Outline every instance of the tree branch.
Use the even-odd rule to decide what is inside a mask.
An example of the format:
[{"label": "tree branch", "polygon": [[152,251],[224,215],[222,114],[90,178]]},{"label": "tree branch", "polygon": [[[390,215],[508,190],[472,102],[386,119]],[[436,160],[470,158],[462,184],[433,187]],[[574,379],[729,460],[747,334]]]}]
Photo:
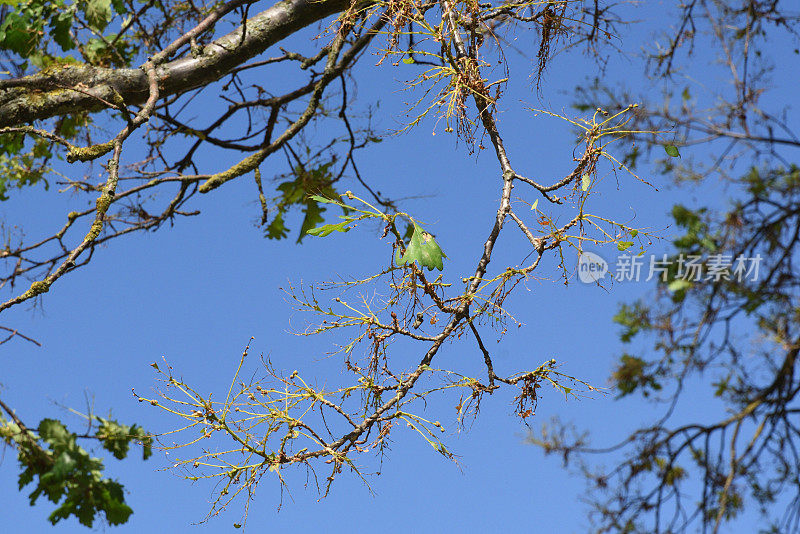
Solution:
[{"label": "tree branch", "polygon": [[[127,105],[143,104],[150,94],[147,74],[141,69],[114,69],[82,65],[64,67],[54,71],[41,72],[19,79],[0,81],[0,127],[18,125],[78,111],[96,112],[109,108],[107,102],[123,102]],[[205,46],[199,56],[182,58],[161,65],[157,70],[161,97],[182,93],[220,79],[236,67],[251,59],[286,37],[309,25],[347,8],[350,3],[346,0],[284,0],[246,21],[247,31],[243,37],[243,26]]]}]

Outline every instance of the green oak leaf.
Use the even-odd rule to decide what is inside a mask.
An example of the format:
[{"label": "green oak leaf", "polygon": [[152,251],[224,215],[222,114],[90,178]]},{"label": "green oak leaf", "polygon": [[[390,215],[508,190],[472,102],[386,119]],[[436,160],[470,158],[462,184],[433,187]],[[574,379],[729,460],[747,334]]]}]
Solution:
[{"label": "green oak leaf", "polygon": [[41,421],[38,427],[38,431],[43,441],[54,447],[67,447],[74,443],[75,438],[73,434],[67,430],[63,423],[57,420],[46,418]]},{"label": "green oak leaf", "polygon": [[288,237],[288,230],[285,226],[285,222],[283,216],[279,211],[268,226],[266,230],[266,236],[270,239],[282,239]]},{"label": "green oak leaf", "polygon": [[337,232],[346,232],[351,229],[346,227],[351,221],[344,221],[336,224],[329,224],[309,229],[305,232],[308,234],[320,237],[325,237],[336,231]]},{"label": "green oak leaf", "polygon": [[111,7],[111,0],[89,0],[84,6],[84,11],[87,21],[92,28],[102,31],[106,28],[112,16]]},{"label": "green oak leaf", "polygon": [[432,235],[426,232],[414,221],[414,232],[404,254],[398,259],[396,258],[398,265],[409,264],[417,261],[421,267],[425,267],[432,271],[434,267],[439,270],[443,270],[443,263],[442,258],[446,257]]},{"label": "green oak leaf", "polygon": [[65,51],[75,48],[75,44],[71,38],[70,33],[73,22],[73,17],[72,13],[67,11],[56,14],[50,21],[50,34],[58,45]]}]

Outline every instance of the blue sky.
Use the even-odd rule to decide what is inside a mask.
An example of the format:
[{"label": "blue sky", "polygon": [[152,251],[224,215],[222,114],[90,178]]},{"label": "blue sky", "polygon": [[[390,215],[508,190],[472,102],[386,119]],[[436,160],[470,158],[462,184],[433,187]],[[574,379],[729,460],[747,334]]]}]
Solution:
[{"label": "blue sky", "polygon": [[[319,384],[337,382],[342,362],[326,357],[331,339],[296,337],[289,329],[304,323],[279,287],[365,274],[385,266],[389,250],[370,226],[324,239],[268,241],[255,223],[260,214],[252,178],[246,176],[194,201],[202,216],[178,220],[174,227],[120,239],[97,251],[90,265],[59,280],[36,309],[23,305],[4,313],[2,321],[43,343],[41,348],[20,341],[4,345],[0,351],[2,395],[24,421],[34,424],[44,417],[59,417],[78,430],[82,423],[62,406],[85,412],[88,399],[96,413],[159,432],[171,430],[178,423],[159,410],[135,401],[130,388],[150,397],[156,376],[149,364],[164,357],[185,380],[200,390],[224,395],[244,346],[253,335],[251,353],[268,355],[279,369],[296,369]],[[429,404],[427,415],[446,426],[445,443],[459,456],[458,465],[448,462],[411,431],[395,431],[390,453],[380,464],[372,455],[360,459],[365,471],[382,472],[368,479],[373,493],[356,477],[344,472],[325,500],[306,484],[304,471],[286,475],[289,485],[279,513],[280,489],[275,480],[265,477],[250,508],[248,526],[255,530],[389,531],[494,531],[585,532],[587,524],[581,480],[562,470],[558,460],[525,443],[526,428],[513,414],[513,391],[506,390],[484,400],[479,418],[460,434],[454,420],[457,398],[444,396]],[[361,173],[388,197],[421,197],[403,202],[402,208],[426,223],[447,255],[444,276],[454,281],[472,272],[493,219],[499,194],[497,165],[491,154],[468,155],[463,145],[428,120],[406,135],[394,136],[357,154]],[[652,289],[648,284],[616,284],[606,290],[574,281],[565,288],[551,254],[508,304],[525,325],[492,345],[497,372],[506,375],[534,368],[547,359],[557,358],[562,371],[603,387],[621,349],[611,318],[619,304]],[[535,63],[509,52],[513,83],[501,104],[500,127],[515,168],[521,173],[548,183],[571,171],[574,136],[566,123],[525,112],[525,106],[548,107],[569,113],[571,88],[597,73],[589,59],[577,52],[556,56],[546,74],[541,102],[528,76]],[[203,483],[192,484],[163,470],[171,461],[158,451],[149,461],[106,459],[107,473],[124,484],[135,515],[115,532],[226,532],[240,519],[241,505],[202,525],[213,487]],[[617,180],[607,172],[589,209],[671,237],[667,214],[675,201],[691,205],[721,198],[719,185],[712,180],[702,188],[674,187],[647,162],[638,169],[658,190],[620,172]],[[635,399],[615,402],[613,392],[576,401],[546,388],[531,424],[534,428],[556,415],[591,431],[594,443],[608,445],[653,416],[652,406]],[[358,92],[354,110],[380,100],[374,123],[378,129],[393,130],[403,119],[403,102],[411,96],[399,91],[416,66],[377,66],[366,56],[355,70]],[[60,195],[55,184],[47,192],[40,188],[12,192],[12,199],[0,205],[0,217],[7,224],[22,226],[31,239],[51,232],[82,199]],[[52,528],[46,520],[53,507],[47,502],[29,508],[25,492],[16,491],[17,464],[12,451],[7,449],[0,468],[0,494],[4,519],[13,523],[13,532],[85,532],[72,518]],[[449,344],[437,358],[437,365],[482,376],[482,356],[470,339]],[[688,77],[674,82],[690,84],[699,95],[717,89],[723,78],[705,51],[699,49]],[[494,270],[520,262],[530,252],[514,228],[508,228],[498,245]],[[789,76],[797,71],[797,57],[786,52],[775,63],[796,65],[777,74],[767,103],[790,104]],[[644,79],[640,60],[611,61],[604,78],[639,87]],[[625,8],[637,19],[657,21],[661,4]],[[209,153],[199,161],[211,172],[236,161]],[[630,49],[635,51],[653,26],[643,23],[632,32]],[[286,171],[282,159],[262,166],[265,177]],[[534,51],[535,36],[519,31],[518,47]],[[419,348],[392,356],[411,365],[419,359]],[[714,417],[713,403],[692,411],[695,417]],[[618,254],[612,245],[595,251],[613,262]],[[520,185],[514,193],[530,202],[537,197]],[[705,156],[702,148],[684,150],[683,156]],[[647,252],[666,251],[666,242],[656,242]],[[301,222],[290,217],[288,225],[296,232]],[[256,358],[251,358],[249,372],[257,371]],[[700,391],[688,401],[706,398]],[[484,341],[497,338],[487,330]]]}]

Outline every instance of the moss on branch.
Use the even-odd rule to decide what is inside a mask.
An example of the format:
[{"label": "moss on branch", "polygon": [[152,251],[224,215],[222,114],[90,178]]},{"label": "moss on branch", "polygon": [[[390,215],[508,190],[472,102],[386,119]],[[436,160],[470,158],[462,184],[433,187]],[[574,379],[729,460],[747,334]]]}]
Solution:
[{"label": "moss on branch", "polygon": [[78,161],[84,162],[93,160],[111,151],[114,146],[114,141],[111,140],[106,142],[85,147],[74,147],[70,149],[66,157],[67,161],[71,163]]}]

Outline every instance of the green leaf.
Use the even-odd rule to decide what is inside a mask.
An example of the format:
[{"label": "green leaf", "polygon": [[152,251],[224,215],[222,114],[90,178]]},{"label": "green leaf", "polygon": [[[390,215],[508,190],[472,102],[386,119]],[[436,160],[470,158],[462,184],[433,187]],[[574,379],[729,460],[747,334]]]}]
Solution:
[{"label": "green leaf", "polygon": [[101,424],[97,432],[97,436],[101,441],[104,448],[112,453],[115,458],[119,459],[123,459],[127,456],[131,439],[131,429],[126,425],[121,425],[116,421],[98,418]]},{"label": "green leaf", "polygon": [[679,151],[677,147],[673,145],[664,145],[665,152],[670,156],[673,157],[680,157],[680,155]]},{"label": "green leaf", "polygon": [[143,451],[142,459],[145,460],[152,456],[152,449],[153,437],[145,429],[135,424],[131,426],[131,434],[133,438],[139,441],[142,447]]},{"label": "green leaf", "polygon": [[23,149],[25,140],[24,134],[2,134],[0,137],[0,154],[14,154],[18,153]]},{"label": "green leaf", "polygon": [[50,34],[55,42],[65,51],[72,49],[76,46],[69,33],[73,22],[73,17],[71,12],[67,12],[65,11],[58,14],[51,19],[50,24]]},{"label": "green leaf", "polygon": [[286,238],[288,234],[288,230],[285,225],[283,214],[279,212],[276,215],[268,226],[266,230],[266,234],[267,238],[272,239],[281,239]]},{"label": "green leaf", "polygon": [[536,199],[531,206],[531,210],[535,210],[537,208],[539,199]]},{"label": "green leaf", "polygon": [[421,267],[425,267],[432,271],[434,267],[439,270],[443,270],[443,263],[442,258],[446,256],[436,242],[432,235],[426,232],[414,221],[414,231],[409,244],[405,252],[397,265],[409,264],[417,261]]},{"label": "green leaf", "polygon": [[288,230],[286,226],[286,214],[295,207],[302,207],[304,215],[297,241],[299,243],[308,235],[308,231],[323,224],[324,220],[322,214],[326,209],[325,204],[335,204],[347,209],[337,200],[340,195],[333,189],[332,184],[333,177],[329,171],[334,161],[330,161],[311,167],[298,164],[291,173],[292,180],[286,181],[277,186],[277,191],[281,194],[277,199],[276,206],[277,210],[265,232],[267,237],[271,239],[282,239],[288,236]]},{"label": "green leaf", "polygon": [[326,209],[317,202],[311,199],[305,203],[303,211],[305,215],[303,221],[297,241],[297,243],[300,243],[307,233],[317,225],[324,222],[322,214]]},{"label": "green leaf", "polygon": [[122,15],[126,13],[127,13],[123,0],[111,0],[111,3],[116,13]]},{"label": "green leaf", "polygon": [[320,237],[325,237],[336,231],[337,232],[346,232],[351,229],[346,226],[352,221],[344,221],[337,224],[330,224],[317,227],[309,229],[306,233],[312,235]]},{"label": "green leaf", "polygon": [[28,57],[39,43],[39,39],[37,28],[32,26],[29,21],[24,18],[17,12],[12,12],[7,14],[0,27],[0,48],[10,50],[23,57]]},{"label": "green leaf", "polygon": [[76,464],[75,460],[66,452],[63,452],[56,460],[49,474],[56,480],[65,480],[70,473],[75,468]]},{"label": "green leaf", "polygon": [[617,247],[619,251],[624,251],[631,247],[634,243],[630,241],[620,241],[617,243]]},{"label": "green leaf", "polygon": [[650,394],[648,390],[653,390],[657,391],[662,388],[661,384],[657,381],[655,376],[647,372],[651,365],[641,358],[627,354],[623,354],[617,367],[611,376],[615,384],[620,393],[619,397],[623,397],[632,393],[639,388],[644,388],[643,393],[646,397]]},{"label": "green leaf", "polygon": [[582,177],[582,182],[581,187],[583,192],[587,191],[590,185],[591,181],[590,176],[587,174],[583,174]]},{"label": "green leaf", "polygon": [[338,204],[339,203],[335,200],[330,199],[317,195],[311,195],[309,198],[317,202],[334,204]]},{"label": "green leaf", "polygon": [[403,63],[407,64],[411,64],[416,63],[414,59],[411,57],[407,57],[402,59]]},{"label": "green leaf", "polygon": [[102,31],[106,28],[112,16],[111,9],[111,0],[88,0],[84,8],[84,12],[87,21],[92,28]]},{"label": "green leaf", "polygon": [[634,229],[633,228],[630,232],[631,237],[636,237],[638,234],[638,230]]},{"label": "green leaf", "polygon": [[37,430],[43,440],[55,448],[64,447],[68,447],[71,441],[74,440],[74,435],[68,431],[64,425],[60,421],[52,419],[43,419],[40,423]]}]

